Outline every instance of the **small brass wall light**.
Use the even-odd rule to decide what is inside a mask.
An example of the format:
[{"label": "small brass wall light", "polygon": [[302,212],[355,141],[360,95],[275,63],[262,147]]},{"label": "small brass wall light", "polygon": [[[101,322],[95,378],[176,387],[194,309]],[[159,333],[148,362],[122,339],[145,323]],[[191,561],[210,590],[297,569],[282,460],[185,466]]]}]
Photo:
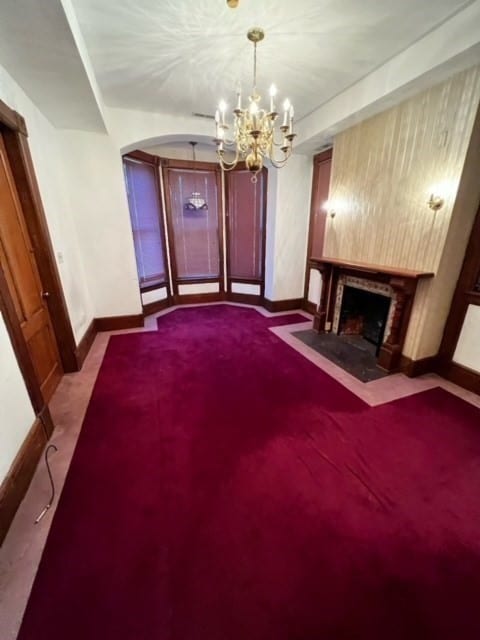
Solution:
[{"label": "small brass wall light", "polygon": [[430,208],[434,211],[437,211],[442,208],[445,202],[444,198],[440,196],[433,193],[432,193],[427,203]]}]

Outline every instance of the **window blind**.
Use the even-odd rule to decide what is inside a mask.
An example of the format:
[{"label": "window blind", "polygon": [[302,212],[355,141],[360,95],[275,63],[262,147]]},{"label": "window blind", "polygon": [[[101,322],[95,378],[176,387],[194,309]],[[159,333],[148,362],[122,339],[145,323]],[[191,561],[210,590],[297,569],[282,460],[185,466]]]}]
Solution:
[{"label": "window blind", "polygon": [[[220,276],[219,221],[219,206],[216,175],[215,171],[167,168],[167,180],[169,195],[169,206],[167,212],[171,222],[172,237],[174,247],[176,280],[216,278]],[[199,193],[201,199],[205,200],[207,207],[198,209],[190,209],[185,206],[194,193]]]},{"label": "window blind", "polygon": [[264,220],[264,191],[266,187],[264,173],[259,173],[255,184],[251,182],[251,173],[247,170],[233,170],[228,175],[228,248],[229,278],[262,280]]},{"label": "window blind", "polygon": [[166,282],[166,263],[164,251],[162,213],[157,180],[156,166],[125,157],[124,162],[124,168],[131,222],[133,234],[137,267],[140,285]]}]

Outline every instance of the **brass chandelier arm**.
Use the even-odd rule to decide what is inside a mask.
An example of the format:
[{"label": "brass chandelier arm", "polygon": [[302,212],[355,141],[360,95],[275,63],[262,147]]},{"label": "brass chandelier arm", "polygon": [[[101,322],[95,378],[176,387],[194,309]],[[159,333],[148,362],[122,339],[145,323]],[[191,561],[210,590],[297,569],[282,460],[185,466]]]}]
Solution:
[{"label": "brass chandelier arm", "polygon": [[217,154],[221,166],[224,171],[230,171],[234,169],[237,165],[239,161],[239,154],[238,149],[237,149],[234,160],[231,162],[229,162],[224,159],[222,151],[221,151],[217,149]]}]

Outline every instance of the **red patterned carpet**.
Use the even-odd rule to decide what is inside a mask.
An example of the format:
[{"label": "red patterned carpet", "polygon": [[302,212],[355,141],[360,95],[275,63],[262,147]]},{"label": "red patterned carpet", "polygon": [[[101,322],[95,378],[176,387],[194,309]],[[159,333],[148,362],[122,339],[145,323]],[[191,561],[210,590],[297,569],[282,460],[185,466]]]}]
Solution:
[{"label": "red patterned carpet", "polygon": [[116,336],[109,343],[20,632],[20,640],[385,640],[408,639],[463,640],[480,638],[480,411],[439,388],[372,409],[277,338],[267,327],[299,321],[298,315],[267,319],[251,309],[220,306],[180,309],[159,319],[159,332]]}]

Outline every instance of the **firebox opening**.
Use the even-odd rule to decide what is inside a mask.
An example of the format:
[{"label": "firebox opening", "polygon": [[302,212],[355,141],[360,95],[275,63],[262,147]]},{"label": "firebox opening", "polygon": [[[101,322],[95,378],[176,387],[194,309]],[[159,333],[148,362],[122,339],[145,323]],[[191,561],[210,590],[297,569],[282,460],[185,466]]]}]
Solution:
[{"label": "firebox opening", "polygon": [[376,347],[376,356],[378,353],[383,341],[391,301],[388,297],[360,289],[355,287],[345,286],[343,290],[342,304],[340,314],[340,319],[338,329],[338,335],[356,335],[361,336]]}]

